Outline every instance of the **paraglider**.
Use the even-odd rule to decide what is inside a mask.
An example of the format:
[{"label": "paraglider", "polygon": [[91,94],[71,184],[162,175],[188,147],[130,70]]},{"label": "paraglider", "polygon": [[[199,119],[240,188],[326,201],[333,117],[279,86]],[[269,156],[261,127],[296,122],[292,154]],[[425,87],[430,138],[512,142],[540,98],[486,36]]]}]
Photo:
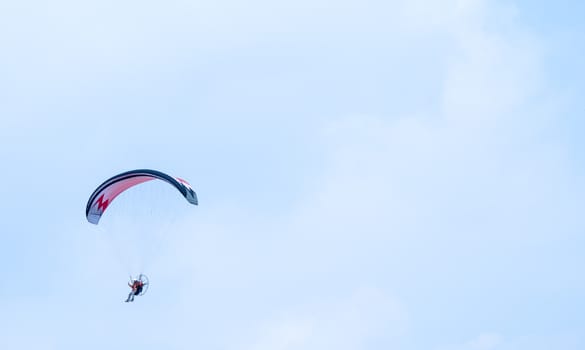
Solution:
[{"label": "paraglider", "polygon": [[148,291],[149,281],[145,274],[140,274],[137,279],[132,279],[132,276],[128,285],[132,289],[128,296],[125,302],[133,302],[135,296],[142,296]]},{"label": "paraglider", "polygon": [[[155,180],[161,180],[171,185],[191,204],[198,205],[198,200],[196,194],[188,182],[180,178],[171,176],[159,171],[146,169],[139,169],[125,172],[114,176],[110,178],[97,187],[88,200],[86,207],[86,217],[89,222],[97,226],[101,218],[115,198],[123,192],[133,187],[148,181]],[[149,281],[145,274],[139,274],[136,279],[132,278],[128,284],[131,290],[125,302],[130,302],[134,301],[134,297],[144,295],[148,289]]]}]

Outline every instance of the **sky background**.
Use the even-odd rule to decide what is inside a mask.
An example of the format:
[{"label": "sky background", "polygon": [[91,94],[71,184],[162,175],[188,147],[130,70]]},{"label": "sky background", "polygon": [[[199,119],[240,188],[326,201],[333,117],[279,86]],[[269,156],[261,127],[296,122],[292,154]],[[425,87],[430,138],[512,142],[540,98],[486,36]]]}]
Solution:
[{"label": "sky background", "polygon": [[[0,349],[206,349],[249,350],[395,349],[408,350],[573,350],[585,348],[585,201],[585,101],[585,44],[584,3],[576,0],[541,4],[526,0],[408,0],[186,1],[0,1],[0,213]],[[84,219],[85,203],[95,187],[112,175],[134,168],[154,168],[189,180],[198,194],[201,205],[193,208],[162,187],[129,193],[106,213],[122,234],[114,235],[107,224],[95,227]],[[130,258],[141,254],[152,285],[147,295],[125,305]],[[145,234],[122,235],[137,227]]]}]

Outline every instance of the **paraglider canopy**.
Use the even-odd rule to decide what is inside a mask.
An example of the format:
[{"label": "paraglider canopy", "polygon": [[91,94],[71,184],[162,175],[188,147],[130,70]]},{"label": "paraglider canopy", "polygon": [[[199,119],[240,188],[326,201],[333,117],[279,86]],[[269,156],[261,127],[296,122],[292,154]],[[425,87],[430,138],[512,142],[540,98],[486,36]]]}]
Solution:
[{"label": "paraglider canopy", "polygon": [[146,169],[139,169],[125,172],[117,175],[107,180],[98,187],[89,198],[86,208],[86,217],[89,222],[97,225],[101,217],[111,203],[119,194],[132,187],[148,181],[158,179],[166,182],[175,187],[185,198],[188,202],[194,205],[198,205],[198,202],[196,194],[188,182],[180,178],[170,176],[159,171]]}]

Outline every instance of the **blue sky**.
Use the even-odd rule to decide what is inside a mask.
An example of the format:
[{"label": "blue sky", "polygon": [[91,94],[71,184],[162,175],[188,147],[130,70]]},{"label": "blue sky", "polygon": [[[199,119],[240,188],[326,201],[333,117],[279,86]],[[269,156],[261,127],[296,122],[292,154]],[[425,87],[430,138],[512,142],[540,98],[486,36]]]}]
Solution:
[{"label": "blue sky", "polygon": [[[172,0],[165,2],[61,1],[0,2],[0,151],[3,167],[0,189],[3,227],[0,244],[0,348],[107,349],[137,345],[144,349],[349,349],[459,350],[582,349],[585,345],[584,218],[584,75],[583,4],[573,0],[540,5],[529,1],[429,0],[357,1],[236,2],[231,0],[206,2]],[[199,195],[201,205],[194,209],[163,190],[145,190],[160,206],[145,210],[141,193],[129,194],[107,213],[118,228],[95,227],[84,221],[85,202],[95,187],[111,175],[134,168],[155,168],[189,180]],[[132,305],[123,303],[135,256],[153,282],[149,293]],[[139,212],[125,217],[131,207]]]}]

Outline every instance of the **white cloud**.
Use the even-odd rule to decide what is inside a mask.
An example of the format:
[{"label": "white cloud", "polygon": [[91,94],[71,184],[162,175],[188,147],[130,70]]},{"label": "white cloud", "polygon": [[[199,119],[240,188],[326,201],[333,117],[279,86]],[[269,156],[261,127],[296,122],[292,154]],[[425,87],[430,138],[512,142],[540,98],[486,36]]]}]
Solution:
[{"label": "white cloud", "polygon": [[442,347],[438,349],[445,350],[486,350],[503,349],[502,345],[506,344],[505,343],[501,335],[497,333],[490,332],[486,332],[479,335],[473,339],[461,345]]},{"label": "white cloud", "polygon": [[[183,261],[186,270],[205,279],[197,283],[231,289],[236,295],[233,303],[249,303],[258,307],[236,306],[237,319],[247,325],[235,338],[248,340],[251,349],[333,348],[350,349],[364,348],[370,339],[401,328],[403,319],[390,307],[382,308],[388,297],[377,294],[332,304],[328,300],[364,285],[373,285],[410,296],[411,303],[403,308],[416,308],[419,304],[448,313],[449,308],[421,298],[434,293],[423,288],[435,288],[445,294],[463,295],[467,291],[495,291],[501,295],[510,289],[533,290],[549,285],[551,281],[534,277],[540,269],[542,247],[535,241],[550,242],[571,234],[565,229],[579,219],[573,207],[583,190],[571,174],[560,147],[553,143],[543,143],[539,136],[547,132],[538,112],[542,105],[550,106],[548,101],[534,98],[551,93],[543,88],[540,48],[522,34],[509,36],[474,25],[475,15],[481,17],[480,4],[462,2],[447,19],[472,13],[470,21],[450,32],[458,50],[449,54],[440,108],[398,116],[372,115],[347,116],[327,123],[323,136],[326,164],[324,174],[307,174],[305,194],[295,210],[280,218],[266,218],[260,208],[246,208],[241,215],[236,207],[217,214],[214,218],[189,232],[204,232],[195,240],[186,239],[178,253],[183,257],[193,248],[194,256]],[[485,333],[463,345],[463,349],[497,349],[504,343],[497,333]],[[466,323],[480,322],[472,316],[459,314],[444,322]],[[479,313],[486,312],[478,301],[462,299],[463,306]],[[274,310],[290,310],[292,304],[303,310],[290,317],[273,315]],[[531,246],[531,251],[522,253],[522,262],[517,262],[517,248]],[[418,313],[419,317],[437,318],[436,310]],[[387,346],[403,333],[399,332],[381,341]],[[559,284],[570,284],[570,280],[548,275]],[[256,312],[251,322],[244,321],[246,312]],[[571,222],[559,228],[560,217]],[[411,322],[425,323],[421,318]]]},{"label": "white cloud", "polygon": [[558,349],[576,350],[581,348],[583,341],[582,336],[578,334],[580,332],[557,332],[553,331],[547,334],[531,335],[518,335],[511,337],[503,337],[500,333],[488,332],[482,333],[476,337],[462,344],[440,347],[436,348],[442,350],[514,350],[533,349],[537,350]]},{"label": "white cloud", "polygon": [[250,347],[245,347],[253,350],[276,349],[321,349],[325,348],[346,349],[360,349],[367,348],[370,344],[382,341],[390,344],[403,334],[407,327],[407,320],[404,311],[398,302],[389,297],[381,290],[374,288],[359,288],[353,292],[350,298],[338,300],[320,300],[318,305],[304,306],[292,311],[292,315],[282,316],[278,319],[271,320],[268,324],[255,331],[257,338]]},{"label": "white cloud", "polygon": [[479,334],[478,338],[470,342],[470,346],[472,349],[485,350],[493,349],[497,347],[501,342],[501,338],[500,334],[490,333]]},{"label": "white cloud", "polygon": [[[194,216],[169,228],[168,246],[151,271],[152,290],[137,302],[132,312],[104,304],[123,298],[127,287],[112,275],[116,268],[98,243],[86,237],[63,244],[65,256],[75,261],[60,278],[75,297],[58,298],[66,318],[46,327],[73,327],[72,335],[56,333],[75,349],[89,338],[104,346],[110,338],[96,336],[89,328],[95,327],[116,339],[140,339],[145,348],[246,348],[252,350],[397,348],[401,338],[426,338],[421,325],[439,319],[451,327],[482,322],[477,315],[488,312],[482,296],[493,292],[510,297],[509,288],[534,293],[547,288],[573,286],[574,277],[564,278],[577,268],[541,259],[549,243],[562,245],[569,230],[578,227],[583,187],[570,171],[561,145],[540,139],[555,120],[546,113],[556,107],[547,100],[552,92],[544,90],[540,47],[534,39],[507,26],[505,33],[490,27],[497,5],[483,1],[399,1],[387,3],[349,1],[251,2],[173,2],[160,6],[96,3],[87,8],[67,1],[52,5],[50,13],[64,16],[48,17],[41,8],[28,19],[41,25],[22,33],[22,41],[9,43],[18,50],[9,63],[48,52],[47,62],[19,68],[31,82],[83,73],[84,79],[121,72],[142,65],[148,70],[163,61],[163,70],[202,52],[208,61],[233,52],[244,46],[254,49],[254,43],[298,43],[305,50],[328,45],[346,48],[341,52],[359,51],[362,46],[409,49],[415,46],[438,61],[437,74],[443,82],[434,92],[440,104],[431,107],[405,104],[403,114],[368,113],[336,116],[315,124],[299,116],[300,129],[323,126],[322,139],[310,148],[323,153],[323,172],[299,169],[298,176],[305,179],[295,208],[275,215],[269,210],[280,203],[206,201],[205,195]],[[509,342],[497,333],[484,333],[455,349],[501,349]],[[100,149],[109,159],[100,164],[125,164],[136,161],[137,153],[126,153],[117,150]],[[376,56],[376,71],[416,71],[405,61],[391,70]],[[78,116],[71,114],[39,123],[59,128]],[[245,119],[238,131],[254,139],[258,122],[251,128]],[[101,120],[103,134],[86,138],[115,141]],[[76,323],[87,312],[95,316],[89,327]],[[29,22],[12,21],[3,26],[22,30]],[[85,124],[79,121],[71,130],[85,136]],[[85,295],[81,283],[100,282]],[[317,61],[315,71],[328,68],[330,62]],[[265,89],[287,88],[269,80]],[[27,13],[28,7],[14,4],[17,14]],[[101,303],[81,308],[87,298]],[[121,134],[134,123],[122,121]],[[9,126],[23,126],[26,122],[14,119]],[[424,344],[435,348],[438,341],[431,338]],[[219,172],[226,169],[202,168],[202,172]],[[68,234],[75,235],[84,229],[76,227]],[[24,314],[34,318],[34,306]],[[399,79],[395,83],[398,88],[408,83]],[[116,114],[105,119],[111,122],[120,116]],[[444,295],[461,297],[453,301]],[[472,310],[463,315],[460,308]]]}]

